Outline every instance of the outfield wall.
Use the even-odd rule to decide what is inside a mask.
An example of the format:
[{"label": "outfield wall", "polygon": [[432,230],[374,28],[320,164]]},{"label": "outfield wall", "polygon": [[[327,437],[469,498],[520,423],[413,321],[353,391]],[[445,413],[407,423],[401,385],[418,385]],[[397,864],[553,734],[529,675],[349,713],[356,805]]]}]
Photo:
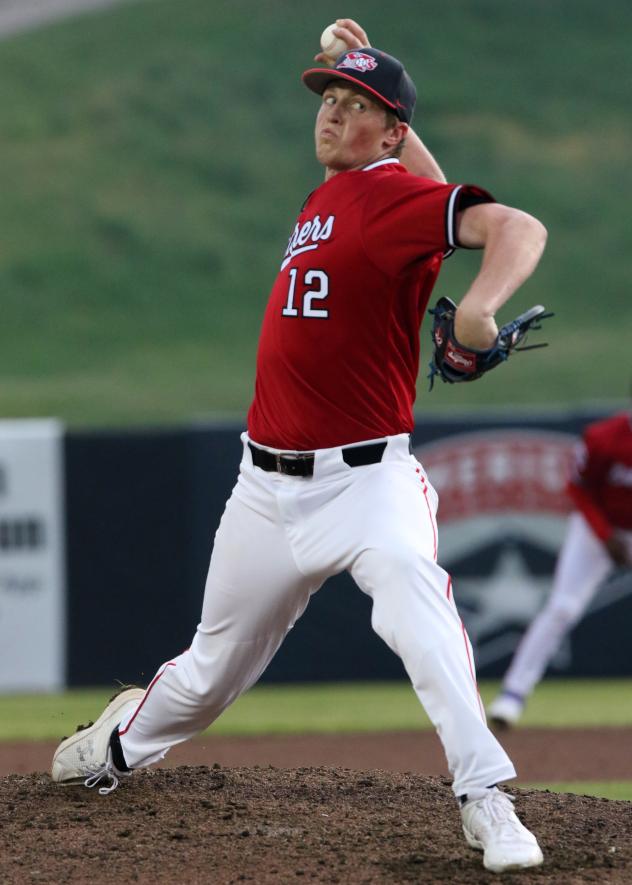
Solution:
[{"label": "outfield wall", "polygon": [[[208,423],[170,429],[114,431],[70,431],[58,434],[59,459],[33,452],[31,468],[23,463],[19,470],[38,478],[34,484],[48,500],[49,524],[62,526],[57,536],[49,529],[38,554],[50,557],[36,594],[26,578],[42,565],[2,540],[28,508],[7,493],[18,473],[0,437],[0,690],[48,690],[64,684],[75,686],[148,681],[160,663],[187,648],[197,623],[212,539],[234,481],[241,452],[240,427]],[[439,561],[452,575],[456,599],[475,648],[479,676],[501,675],[521,633],[545,600],[569,510],[562,484],[573,444],[585,423],[602,415],[595,412],[471,415],[420,422],[413,433],[413,448],[441,495]],[[370,630],[370,602],[344,574],[329,581],[315,597],[262,678],[278,682],[400,678],[405,675],[399,661]],[[590,612],[555,658],[553,671],[567,676],[632,675],[632,657],[627,636],[632,610],[632,577],[619,573],[602,588]],[[49,491],[57,481],[56,503],[51,504]],[[53,542],[63,550],[56,566]]]}]

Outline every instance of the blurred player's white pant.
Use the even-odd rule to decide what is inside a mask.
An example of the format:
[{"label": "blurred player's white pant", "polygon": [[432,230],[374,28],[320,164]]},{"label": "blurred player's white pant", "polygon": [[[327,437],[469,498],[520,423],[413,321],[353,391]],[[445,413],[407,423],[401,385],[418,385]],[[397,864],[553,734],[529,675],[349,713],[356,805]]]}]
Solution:
[{"label": "blurred player's white pant", "polygon": [[314,593],[328,577],[347,569],[361,589],[373,599],[372,626],[401,658],[419,698],[438,731],[454,780],[453,789],[458,796],[516,776],[512,763],[488,729],[476,685],[471,646],[456,609],[448,575],[437,564],[436,495],[419,463],[409,452],[408,434],[388,438],[382,462],[353,468],[344,462],[340,448],[317,450],[312,478],[291,477],[254,468],[246,436],[239,478],[226,507],[213,547],[200,624],[190,649],[159,669],[138,710],[120,726],[121,744],[129,767],[143,767],[162,758],[170,747],[192,737],[213,722],[230,703],[255,683]]},{"label": "blurred player's white pant", "polygon": [[[582,617],[602,582],[613,568],[613,563],[605,547],[593,532],[581,513],[575,513],[570,516],[564,542],[557,561],[551,593],[544,607],[533,621],[519,645],[503,681],[503,690],[525,697],[529,694],[542,677],[551,659],[567,634]],[[625,538],[632,548],[632,533],[621,533]]]}]

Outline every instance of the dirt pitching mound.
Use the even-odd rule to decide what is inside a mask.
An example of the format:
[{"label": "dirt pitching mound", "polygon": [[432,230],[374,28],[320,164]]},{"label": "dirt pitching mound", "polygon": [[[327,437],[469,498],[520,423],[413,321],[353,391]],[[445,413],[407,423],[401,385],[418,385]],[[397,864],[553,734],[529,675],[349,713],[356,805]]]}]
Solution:
[{"label": "dirt pitching mound", "polygon": [[[283,883],[306,880],[332,883],[499,882],[499,877],[484,870],[480,853],[468,848],[461,833],[459,812],[446,779],[418,775],[330,768],[279,769],[274,767],[232,768],[186,766],[140,772],[105,798],[82,787],[59,787],[46,774],[12,775],[0,779],[0,852],[3,882],[12,883],[181,883]],[[632,803],[515,789],[517,813],[537,835],[545,854],[545,866],[528,872],[502,875],[503,883],[531,881],[553,883],[632,883]]]}]

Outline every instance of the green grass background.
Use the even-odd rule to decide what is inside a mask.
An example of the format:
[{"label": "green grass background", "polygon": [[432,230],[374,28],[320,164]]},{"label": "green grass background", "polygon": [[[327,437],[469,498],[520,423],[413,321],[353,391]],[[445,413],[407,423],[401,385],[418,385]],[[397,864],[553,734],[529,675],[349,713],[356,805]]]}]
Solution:
[{"label": "green grass background", "polygon": [[[146,0],[55,24],[0,42],[0,232],[0,417],[56,415],[75,425],[166,423],[222,413],[242,418],[251,396],[257,335],[263,307],[301,201],[323,176],[313,157],[312,132],[317,100],[299,81],[300,71],[310,65],[322,28],[343,11],[365,24],[373,43],[403,57],[419,88],[416,126],[452,180],[480,182],[504,201],[537,214],[550,229],[549,247],[539,270],[501,315],[503,320],[538,301],[557,311],[547,330],[550,349],[518,357],[477,385],[442,386],[430,395],[421,381],[419,409],[439,411],[467,406],[620,401],[627,397],[630,368],[632,230],[629,221],[632,133],[628,86],[632,79],[632,5],[626,0],[528,0],[392,0],[387,13],[379,0],[298,4],[283,0],[236,0],[219,4],[201,0]],[[462,253],[448,262],[436,293],[461,296],[480,256]]]},{"label": "green grass background", "polygon": [[[211,728],[213,734],[226,735],[376,732],[432,728],[408,682],[389,682],[308,684],[290,685],[257,685],[232,705]],[[632,680],[564,680],[551,679],[543,682],[530,700],[521,723],[530,727],[569,727],[632,726]],[[114,689],[73,689],[62,694],[20,694],[0,696],[0,740],[56,739],[79,722],[94,719],[112,694]],[[490,702],[500,685],[495,681],[482,681],[479,686],[484,703]]]},{"label": "green grass background", "polygon": [[[381,732],[426,729],[432,727],[407,682],[281,686],[258,685],[234,703],[209,730],[209,734],[242,736],[333,733]],[[521,724],[532,727],[579,727],[632,726],[632,680],[551,680],[543,681],[529,703]],[[96,718],[113,691],[101,688],[69,691],[60,695],[0,695],[0,741],[37,740],[55,740],[74,731],[76,725]],[[592,782],[528,785],[543,789],[551,789],[632,800],[632,782]],[[482,700],[487,704],[500,686],[494,680],[480,683]]]}]

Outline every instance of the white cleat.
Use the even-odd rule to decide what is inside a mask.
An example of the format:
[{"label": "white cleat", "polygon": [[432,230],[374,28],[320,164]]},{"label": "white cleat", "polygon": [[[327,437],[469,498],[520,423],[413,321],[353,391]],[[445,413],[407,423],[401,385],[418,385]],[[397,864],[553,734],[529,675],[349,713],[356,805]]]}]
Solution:
[{"label": "white cleat", "polygon": [[537,866],[543,863],[543,854],[534,835],[521,823],[514,810],[513,798],[493,787],[483,798],[475,799],[465,803],[461,810],[464,834],[469,845],[473,848],[484,851],[483,863],[486,869],[498,873]]},{"label": "white cleat", "polygon": [[121,777],[129,776],[130,772],[119,772],[113,764],[110,747],[110,737],[115,727],[130,713],[134,711],[146,693],[141,688],[124,689],[110,701],[101,715],[94,723],[86,727],[79,727],[75,734],[62,740],[53,757],[51,776],[53,781],[64,785],[83,784],[91,789],[104,779],[109,779],[109,785],[100,787],[99,793],[105,795],[117,787]]},{"label": "white cleat", "polygon": [[508,728],[516,724],[521,717],[525,706],[524,701],[513,695],[502,693],[494,699],[490,705],[487,712],[492,723],[499,728]]}]

